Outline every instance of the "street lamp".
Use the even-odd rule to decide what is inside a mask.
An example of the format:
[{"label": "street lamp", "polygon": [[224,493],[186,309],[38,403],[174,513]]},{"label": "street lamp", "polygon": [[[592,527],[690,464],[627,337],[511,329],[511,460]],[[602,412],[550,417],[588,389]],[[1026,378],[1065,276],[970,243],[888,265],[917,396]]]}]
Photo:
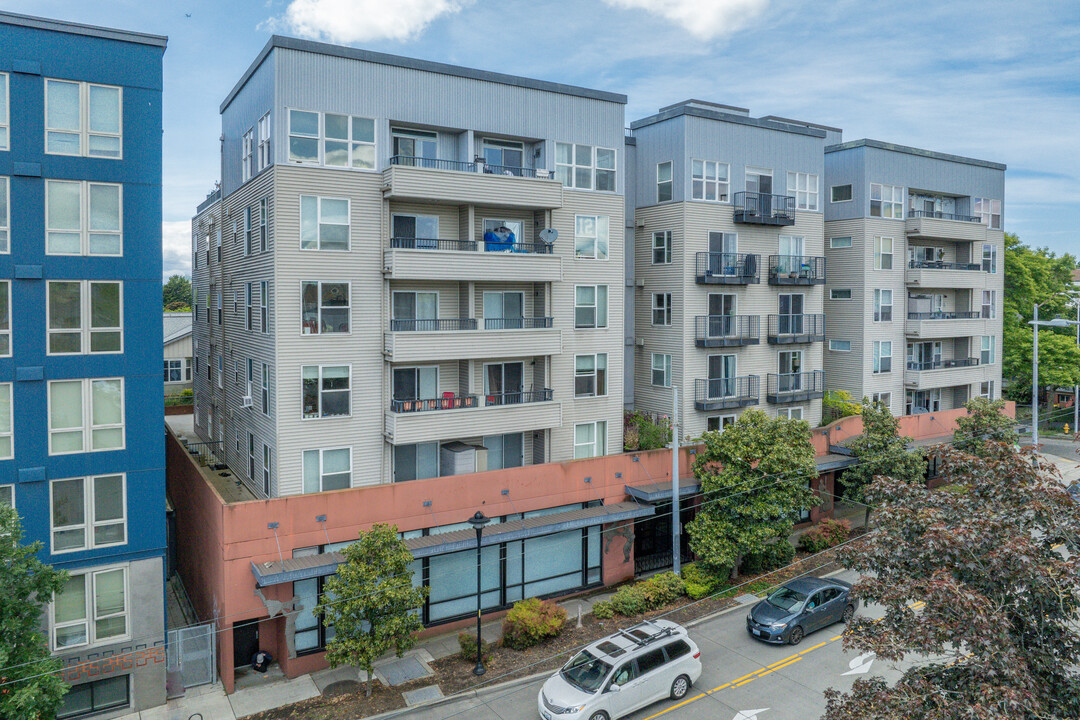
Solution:
[{"label": "street lamp", "polygon": [[481,621],[482,594],[481,573],[482,564],[481,543],[483,529],[491,520],[478,510],[468,521],[476,533],[476,583],[477,605],[477,663],[473,671],[474,675],[480,676],[487,672],[483,665],[482,656]]},{"label": "street lamp", "polygon": [[[1043,326],[1059,328],[1074,325],[1078,325],[1078,342],[1080,342],[1080,305],[1078,305],[1078,321],[1070,321],[1059,317],[1048,321],[1039,321],[1038,314],[1040,305],[1055,297],[1061,296],[1070,297],[1070,293],[1059,292],[1053,295],[1042,303],[1034,303],[1033,320],[1028,323],[1033,326],[1033,376],[1032,389],[1033,393],[1032,402],[1032,443],[1035,447],[1039,444],[1038,431],[1038,392],[1039,388],[1038,375],[1039,360],[1038,337],[1038,328]],[[1074,408],[1077,400],[1074,392]]]}]

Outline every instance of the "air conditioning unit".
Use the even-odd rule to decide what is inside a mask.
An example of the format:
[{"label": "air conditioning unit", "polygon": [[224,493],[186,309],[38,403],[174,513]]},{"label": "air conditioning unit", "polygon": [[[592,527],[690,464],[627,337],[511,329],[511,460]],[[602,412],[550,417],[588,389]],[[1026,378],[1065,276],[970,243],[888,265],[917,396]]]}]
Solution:
[{"label": "air conditioning unit", "polygon": [[643,278],[635,278],[635,283],[637,287],[641,288],[645,287],[645,279]]},{"label": "air conditioning unit", "polygon": [[639,229],[641,229],[645,228],[645,221],[642,219],[636,219],[635,222],[635,227]]},{"label": "air conditioning unit", "polygon": [[644,347],[645,345],[645,339],[643,338],[636,338],[635,344],[639,347]]},{"label": "air conditioning unit", "polygon": [[251,408],[253,405],[253,399],[251,395],[247,395],[242,397],[241,402],[242,407],[247,408]]}]

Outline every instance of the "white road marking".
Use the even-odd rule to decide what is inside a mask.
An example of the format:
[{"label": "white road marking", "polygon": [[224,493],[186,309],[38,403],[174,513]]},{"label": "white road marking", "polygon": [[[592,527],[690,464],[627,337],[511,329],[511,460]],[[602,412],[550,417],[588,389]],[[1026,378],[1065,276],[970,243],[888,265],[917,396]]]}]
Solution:
[{"label": "white road marking", "polygon": [[758,709],[741,711],[734,716],[733,720],[757,720],[757,715],[770,709],[768,708],[762,708]]},{"label": "white road marking", "polygon": [[861,674],[865,674],[869,672],[870,668],[873,663],[875,654],[873,652],[860,655],[849,662],[849,671],[842,673],[842,676]]}]

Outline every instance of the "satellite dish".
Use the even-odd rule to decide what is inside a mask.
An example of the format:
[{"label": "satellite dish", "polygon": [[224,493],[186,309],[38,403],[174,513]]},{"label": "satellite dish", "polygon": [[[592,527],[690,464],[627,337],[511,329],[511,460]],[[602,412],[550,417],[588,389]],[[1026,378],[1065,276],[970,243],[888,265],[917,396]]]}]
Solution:
[{"label": "satellite dish", "polygon": [[540,231],[539,236],[542,241],[549,244],[553,244],[556,240],[558,236],[558,231],[553,228],[547,228]]}]

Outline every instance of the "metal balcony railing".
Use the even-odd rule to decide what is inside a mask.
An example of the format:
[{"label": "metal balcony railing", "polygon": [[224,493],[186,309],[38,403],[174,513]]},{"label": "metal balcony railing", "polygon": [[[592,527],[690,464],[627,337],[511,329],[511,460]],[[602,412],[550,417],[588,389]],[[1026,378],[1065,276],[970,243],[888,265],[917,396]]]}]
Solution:
[{"label": "metal balcony railing", "polygon": [[950,220],[980,223],[982,218],[975,216],[961,215],[936,211],[916,210],[909,210],[909,218],[926,218]]},{"label": "metal balcony railing", "polygon": [[553,317],[543,317],[525,318],[521,318],[484,318],[483,323],[484,329],[489,330],[518,329],[544,329],[551,328],[553,324]]},{"label": "metal balcony railing", "polygon": [[741,223],[776,225],[792,225],[795,221],[795,196],[769,194],[754,192],[744,191],[735,193],[733,197],[734,212],[733,221]]},{"label": "metal balcony railing", "polygon": [[425,249],[459,251],[477,251],[478,242],[463,240],[447,240],[441,239],[419,238],[396,237],[390,239],[390,247],[396,249]]},{"label": "metal balcony railing", "polygon": [[455,395],[451,393],[444,393],[443,397],[428,399],[396,399],[391,401],[390,412],[401,413],[419,412],[478,407],[478,397],[474,395]]},{"label": "metal balcony railing", "polygon": [[695,316],[695,339],[697,347],[721,347],[760,344],[759,316],[753,315],[717,315],[713,316]]},{"label": "metal balcony railing", "polygon": [[929,260],[910,260],[907,266],[912,269],[940,269],[970,271],[982,271],[982,265],[978,263],[965,263],[949,262]]},{"label": "metal balcony railing", "polygon": [[477,320],[470,318],[451,318],[447,319],[391,319],[391,331],[397,332],[420,331],[454,331],[473,330],[477,329]]},{"label": "metal balcony railing", "polygon": [[485,406],[496,406],[521,404],[543,402],[547,402],[553,400],[553,389],[540,389],[542,390],[511,392],[496,394],[489,394],[485,396]]},{"label": "metal balcony railing", "polygon": [[769,314],[768,319],[768,343],[773,344],[779,344],[821,342],[825,340],[825,314]]},{"label": "metal balcony railing", "polygon": [[789,255],[770,255],[769,260],[769,283],[776,285],[803,285],[824,284],[826,280],[826,258],[817,256]]},{"label": "metal balcony railing", "polygon": [[526,243],[526,242],[515,241],[514,243],[502,242],[484,243],[484,251],[489,252],[519,253],[538,254],[553,254],[553,243],[539,242]]},{"label": "metal balcony railing", "polygon": [[759,400],[759,377],[754,375],[726,378],[695,379],[695,407],[700,410],[707,411],[742,407],[757,404]]},{"label": "metal balcony railing", "polygon": [[961,358],[955,359],[924,361],[919,362],[915,361],[908,361],[906,366],[907,370],[916,371],[923,371],[977,366],[981,363],[979,358]]},{"label": "metal balcony railing", "polygon": [[700,284],[755,284],[760,282],[759,277],[760,255],[755,254],[733,253],[699,252],[696,256],[696,281]]},{"label": "metal balcony railing", "polygon": [[395,155],[390,158],[390,164],[399,166],[416,167],[467,172],[476,172],[476,163],[441,159],[401,155]]},{"label": "metal balcony railing", "polygon": [[824,397],[824,371],[809,371],[803,372],[780,374],[767,374],[767,401],[775,404],[799,402]]},{"label": "metal balcony railing", "polygon": [[907,320],[951,320],[974,319],[979,319],[981,315],[980,311],[936,311],[932,312],[907,312]]},{"label": "metal balcony railing", "polygon": [[[484,163],[482,167],[485,174],[494,174],[518,177],[536,178],[538,174],[536,169],[530,168],[489,164]],[[546,177],[548,171],[545,170],[541,173]]]}]

